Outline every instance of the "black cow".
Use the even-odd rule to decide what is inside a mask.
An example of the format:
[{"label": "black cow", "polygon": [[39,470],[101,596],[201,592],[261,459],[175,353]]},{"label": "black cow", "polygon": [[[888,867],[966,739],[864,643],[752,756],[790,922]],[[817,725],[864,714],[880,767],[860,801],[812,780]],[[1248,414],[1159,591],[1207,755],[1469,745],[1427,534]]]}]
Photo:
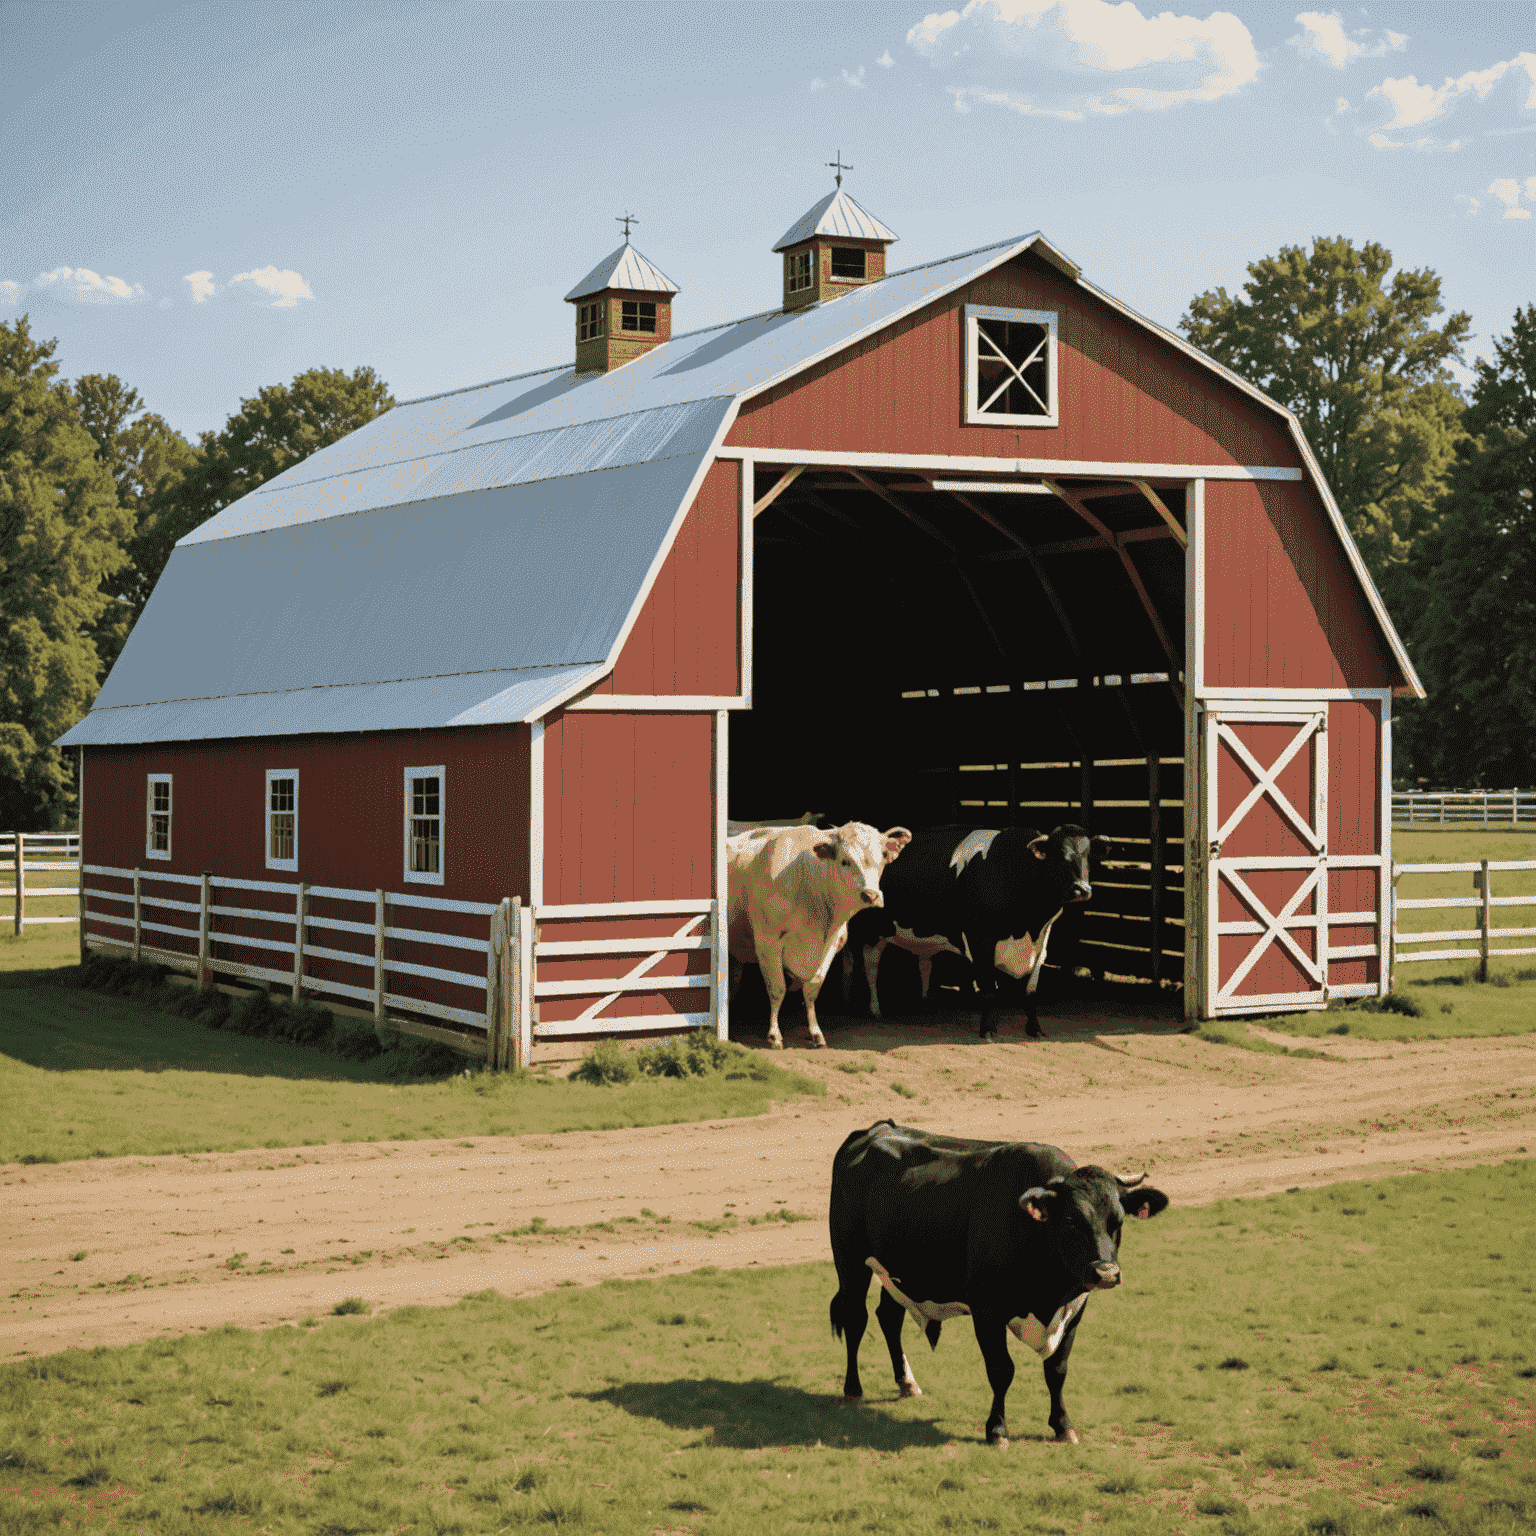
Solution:
[{"label": "black cow", "polygon": [[880,1018],[877,978],[882,950],[890,943],[918,954],[925,994],[933,955],[948,951],[969,959],[981,996],[980,1035],[996,1038],[997,971],[1017,980],[1027,975],[1027,1033],[1041,1038],[1035,993],[1053,925],[1066,906],[1091,900],[1089,865],[1109,845],[1109,838],[1092,838],[1079,826],[1066,824],[1046,834],[1030,828],[997,829],[941,827],[917,833],[899,861],[884,872],[884,907],[860,913],[850,922],[844,958],[845,989],[855,953],[862,952],[873,1017]]},{"label": "black cow", "polygon": [[1079,1167],[1061,1150],[1042,1144],[973,1141],[933,1134],[884,1121],[849,1136],[834,1158],[830,1215],[831,1242],[840,1286],[831,1303],[832,1330],[847,1340],[846,1400],[862,1399],[856,1356],[867,1323],[866,1295],[872,1271],[883,1286],[877,1313],[901,1396],[921,1395],[900,1344],[903,1324],[909,1312],[936,1349],[943,1319],[970,1314],[994,1395],[985,1430],[987,1443],[1006,1447],[1005,1397],[1015,1372],[1004,1334],[1008,1329],[1042,1356],[1051,1405],[1048,1422],[1058,1441],[1078,1443],[1062,1397],[1069,1356],[1089,1291],[1119,1286],[1118,1248],[1125,1218],[1155,1216],[1169,1205],[1166,1194],[1093,1166]]}]

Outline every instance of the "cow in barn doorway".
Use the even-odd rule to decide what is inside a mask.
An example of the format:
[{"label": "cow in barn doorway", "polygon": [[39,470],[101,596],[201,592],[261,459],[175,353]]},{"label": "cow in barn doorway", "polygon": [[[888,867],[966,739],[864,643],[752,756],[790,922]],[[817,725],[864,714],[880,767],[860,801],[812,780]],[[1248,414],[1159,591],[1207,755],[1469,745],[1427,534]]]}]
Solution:
[{"label": "cow in barn doorway", "polygon": [[830,1309],[833,1334],[847,1339],[846,1401],[862,1400],[856,1356],[867,1324],[866,1294],[872,1272],[882,1289],[876,1315],[889,1351],[897,1389],[902,1397],[921,1395],[900,1341],[908,1314],[936,1349],[943,1321],[970,1315],[993,1394],[985,1431],[988,1444],[1006,1448],[1005,1397],[1015,1374],[1005,1338],[1008,1331],[1041,1356],[1050,1402],[1048,1421],[1057,1441],[1079,1441],[1062,1398],[1068,1362],[1089,1293],[1120,1285],[1119,1247],[1125,1219],[1155,1217],[1170,1203],[1162,1192],[1094,1166],[1079,1167],[1062,1150],[1043,1144],[970,1141],[903,1127],[887,1120],[850,1135],[834,1157],[829,1224],[838,1284]]},{"label": "cow in barn doorway", "polygon": [[981,1038],[996,1038],[998,972],[1014,980],[1026,978],[1027,1034],[1040,1038],[1036,993],[1052,929],[1066,907],[1091,901],[1090,863],[1109,846],[1109,838],[1091,838],[1082,827],[1066,823],[1046,834],[1030,828],[993,829],[942,827],[918,833],[885,884],[882,909],[857,915],[850,924],[844,963],[845,979],[859,953],[868,979],[871,1014],[879,1019],[878,969],[885,947],[893,945],[917,954],[927,997],[927,970],[938,953],[956,953],[969,961],[981,998]]},{"label": "cow in barn doorway", "polygon": [[759,964],[770,1002],[769,1041],[776,1050],[783,1047],[778,1013],[790,986],[803,989],[811,1041],[820,1048],[826,1043],[815,1014],[815,1003],[833,956],[845,944],[848,921],[856,912],[881,905],[881,875],[913,837],[905,827],[893,827],[883,833],[864,823],[850,822],[829,831],[813,827],[763,828],[727,840],[728,941],[732,964],[732,993],[743,963]]}]

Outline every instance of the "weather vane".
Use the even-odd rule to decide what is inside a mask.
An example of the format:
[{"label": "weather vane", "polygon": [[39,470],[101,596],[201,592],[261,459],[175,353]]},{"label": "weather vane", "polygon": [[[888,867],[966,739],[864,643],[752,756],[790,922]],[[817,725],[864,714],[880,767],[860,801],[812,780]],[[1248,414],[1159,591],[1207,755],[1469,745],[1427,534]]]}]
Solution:
[{"label": "weather vane", "polygon": [[840,148],[835,160],[827,163],[828,167],[834,169],[836,173],[836,184],[840,189],[842,178],[842,172],[853,169],[852,165],[841,163],[840,158]]},{"label": "weather vane", "polygon": [[623,223],[624,227],[623,233],[626,244],[629,242],[630,232],[630,224],[639,222],[638,217],[629,212],[621,216],[615,216],[617,221]]}]

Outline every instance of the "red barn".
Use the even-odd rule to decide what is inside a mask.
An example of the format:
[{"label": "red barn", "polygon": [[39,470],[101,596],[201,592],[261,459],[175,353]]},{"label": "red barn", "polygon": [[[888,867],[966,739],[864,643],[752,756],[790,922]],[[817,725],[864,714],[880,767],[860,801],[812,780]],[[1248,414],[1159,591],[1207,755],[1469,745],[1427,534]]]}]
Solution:
[{"label": "red barn", "polygon": [[726,1020],[713,904],[722,900],[724,821],[823,810],[885,825],[1083,823],[1116,839],[1115,858],[1062,958],[1118,974],[1183,982],[1189,1017],[1311,1006],[1388,986],[1391,699],[1423,692],[1295,419],[1256,390],[1094,286],[1039,233],[887,276],[891,232],[839,188],[784,236],[782,304],[734,324],[675,334],[672,282],[626,243],[573,290],[576,364],[407,403],[260,487],[183,539],[91,713],[62,740],[82,749],[84,861],[92,868],[81,942],[356,1000],[383,1017],[434,1018],[484,1041],[494,1062],[523,1058],[531,1038]]}]

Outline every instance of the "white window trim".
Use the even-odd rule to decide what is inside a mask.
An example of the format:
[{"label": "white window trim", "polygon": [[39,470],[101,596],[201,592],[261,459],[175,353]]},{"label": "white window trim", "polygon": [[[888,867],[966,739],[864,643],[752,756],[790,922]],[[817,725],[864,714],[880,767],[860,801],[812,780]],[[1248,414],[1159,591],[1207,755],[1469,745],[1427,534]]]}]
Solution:
[{"label": "white window trim", "polygon": [[[169,774],[148,774],[146,790],[145,858],[168,861],[172,859],[174,815],[174,799],[173,776]],[[164,850],[157,850],[152,847],[153,786],[161,782],[171,788],[171,810],[168,816],[167,839],[169,846]]]},{"label": "white window trim", "polygon": [[[268,869],[297,872],[299,860],[299,816],[300,776],[298,770],[266,770],[263,804],[263,829],[265,865]],[[279,859],[272,856],[271,817],[271,789],[273,781],[278,779],[292,779],[294,788],[294,857],[290,859]]]},{"label": "white window trim", "polygon": [[[404,814],[403,819],[403,878],[406,883],[444,885],[446,865],[446,774],[444,765],[408,767],[404,768],[403,789]],[[411,835],[411,779],[435,776],[439,784],[439,872],[414,872],[410,869]]]},{"label": "white window trim", "polygon": [[[965,423],[969,425],[994,425],[1032,427],[1055,427],[1059,425],[1059,389],[1057,331],[1058,318],[1055,312],[1025,310],[966,304],[965,309]],[[1046,356],[1049,410],[1045,415],[1015,415],[981,411],[978,398],[978,320],[989,319],[1042,325],[1047,331]]]}]

